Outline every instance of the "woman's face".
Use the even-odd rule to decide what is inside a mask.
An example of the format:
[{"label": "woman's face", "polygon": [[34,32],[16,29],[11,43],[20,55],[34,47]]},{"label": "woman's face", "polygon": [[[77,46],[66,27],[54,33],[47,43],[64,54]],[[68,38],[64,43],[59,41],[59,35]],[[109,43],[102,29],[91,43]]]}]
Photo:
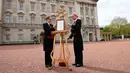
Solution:
[{"label": "woman's face", "polygon": [[46,21],[49,23],[51,23],[51,18]]}]

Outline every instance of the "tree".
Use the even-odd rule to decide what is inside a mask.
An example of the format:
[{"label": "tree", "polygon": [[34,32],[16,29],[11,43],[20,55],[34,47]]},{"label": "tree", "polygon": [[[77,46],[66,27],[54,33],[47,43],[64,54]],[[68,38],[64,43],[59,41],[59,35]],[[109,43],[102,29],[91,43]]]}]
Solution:
[{"label": "tree", "polygon": [[128,23],[127,19],[126,18],[116,17],[111,21],[111,25],[112,24],[124,25]]},{"label": "tree", "polygon": [[122,30],[124,27],[124,25],[128,24],[128,22],[126,18],[116,17],[112,20],[111,25],[111,26],[115,27],[113,28],[117,30],[116,34],[120,36],[120,35],[124,34]]},{"label": "tree", "polygon": [[109,26],[105,26],[103,29],[103,32],[110,32],[110,27]]},{"label": "tree", "polygon": [[126,18],[117,17],[115,18],[110,22],[112,23],[108,25],[103,28],[103,32],[112,32],[113,37],[114,36],[118,36],[118,37],[122,35],[125,35],[126,37],[130,36],[130,24],[128,24],[128,22]]},{"label": "tree", "polygon": [[124,30],[122,32],[124,33],[125,37],[130,37],[130,24],[126,24],[128,25],[124,25],[122,30]]}]

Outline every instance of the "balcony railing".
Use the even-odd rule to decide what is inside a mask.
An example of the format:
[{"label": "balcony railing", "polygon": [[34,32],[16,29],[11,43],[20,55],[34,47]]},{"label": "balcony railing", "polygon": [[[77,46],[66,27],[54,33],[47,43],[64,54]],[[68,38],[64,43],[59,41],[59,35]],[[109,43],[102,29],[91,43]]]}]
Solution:
[{"label": "balcony railing", "polygon": [[3,27],[16,27],[29,28],[42,28],[42,24],[32,24],[20,23],[3,23]]}]

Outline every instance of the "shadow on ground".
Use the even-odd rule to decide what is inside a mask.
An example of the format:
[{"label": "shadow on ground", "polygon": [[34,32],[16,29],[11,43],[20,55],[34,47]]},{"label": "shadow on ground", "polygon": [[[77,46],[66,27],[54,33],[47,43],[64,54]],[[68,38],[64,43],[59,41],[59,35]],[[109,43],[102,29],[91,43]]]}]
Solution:
[{"label": "shadow on ground", "polygon": [[88,66],[84,66],[84,68],[92,70],[99,71],[105,73],[103,72],[108,73],[130,73],[130,72],[127,72],[119,70],[108,69],[97,67]]}]

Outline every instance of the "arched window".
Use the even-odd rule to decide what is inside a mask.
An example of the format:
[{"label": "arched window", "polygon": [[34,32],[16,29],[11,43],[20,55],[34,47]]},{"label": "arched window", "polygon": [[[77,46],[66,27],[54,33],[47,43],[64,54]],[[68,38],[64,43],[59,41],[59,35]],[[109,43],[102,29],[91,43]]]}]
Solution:
[{"label": "arched window", "polygon": [[55,25],[56,23],[56,16],[54,15],[50,16],[52,17],[52,24]]},{"label": "arched window", "polygon": [[90,18],[88,17],[86,17],[86,24],[89,25],[90,25]]},{"label": "arched window", "polygon": [[51,12],[54,13],[55,13],[56,9],[56,5],[52,4],[51,7]]},{"label": "arched window", "polygon": [[31,11],[35,11],[35,9],[36,3],[34,2],[29,2],[31,3],[30,6],[31,4],[30,8],[31,6]]},{"label": "arched window", "polygon": [[94,8],[91,8],[91,16],[95,16],[94,12],[95,12]]},{"label": "arched window", "polygon": [[93,17],[91,20],[92,25],[95,25],[95,19]]},{"label": "arched window", "polygon": [[70,16],[69,18],[69,23],[72,24],[73,24],[73,20]]},{"label": "arched window", "polygon": [[6,7],[7,9],[11,9],[12,5],[12,0],[7,0],[6,3],[7,3]]},{"label": "arched window", "polygon": [[30,16],[30,23],[33,24],[35,23],[35,16],[37,16],[33,13],[31,13]]},{"label": "arched window", "polygon": [[84,17],[81,17],[81,20],[83,26],[84,24]]},{"label": "arched window", "polygon": [[24,21],[24,15],[21,11],[19,14],[18,12],[18,23],[23,23]]},{"label": "arched window", "polygon": [[5,15],[5,23],[11,23],[11,17],[12,13],[10,12],[6,12]]},{"label": "arched window", "polygon": [[85,9],[86,15],[89,15],[89,8],[87,6]]},{"label": "arched window", "polygon": [[23,10],[24,4],[24,0],[18,0],[19,2],[19,9],[22,10]]},{"label": "arched window", "polygon": [[42,24],[46,22],[45,21],[46,15],[44,14],[42,15],[41,16],[41,22]]},{"label": "arched window", "polygon": [[73,8],[71,7],[69,7],[69,14],[71,15],[73,12]]},{"label": "arched window", "polygon": [[44,12],[45,12],[46,8],[45,10],[46,7],[46,4],[45,3],[41,3],[41,11]]}]

